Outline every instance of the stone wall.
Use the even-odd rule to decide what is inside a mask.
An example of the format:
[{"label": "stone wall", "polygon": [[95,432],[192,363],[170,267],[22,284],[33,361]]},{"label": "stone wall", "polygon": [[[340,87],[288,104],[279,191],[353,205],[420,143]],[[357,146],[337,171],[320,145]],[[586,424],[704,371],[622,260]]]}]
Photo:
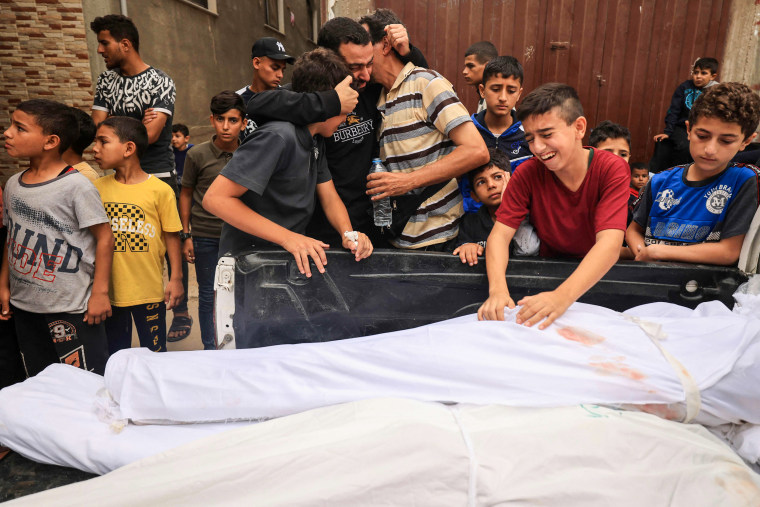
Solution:
[{"label": "stone wall", "polygon": [[[1,125],[8,126],[10,119],[10,114],[18,103],[31,98],[43,98],[55,100],[90,111],[93,97],[93,91],[81,0],[0,0],[0,103]],[[18,161],[9,157],[4,150],[0,150],[0,185],[4,185],[8,177],[23,167]]]}]

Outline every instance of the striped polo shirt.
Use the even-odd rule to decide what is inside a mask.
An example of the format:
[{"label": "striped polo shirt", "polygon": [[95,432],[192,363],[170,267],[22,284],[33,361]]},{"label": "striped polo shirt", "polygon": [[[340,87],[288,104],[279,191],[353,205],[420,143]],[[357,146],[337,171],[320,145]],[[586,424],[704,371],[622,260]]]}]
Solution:
[{"label": "striped polo shirt", "polygon": [[[466,109],[459,100],[451,84],[437,72],[415,66],[411,63],[407,63],[391,88],[378,102],[378,109],[383,117],[380,138],[380,155],[389,171],[409,173],[436,161],[453,151],[455,145],[448,136],[452,129],[471,120]],[[391,242],[398,248],[415,249],[444,242],[456,236],[463,213],[462,199],[456,180],[452,179],[439,191],[424,201],[410,219],[400,235]],[[411,191],[419,195],[424,188]]]}]

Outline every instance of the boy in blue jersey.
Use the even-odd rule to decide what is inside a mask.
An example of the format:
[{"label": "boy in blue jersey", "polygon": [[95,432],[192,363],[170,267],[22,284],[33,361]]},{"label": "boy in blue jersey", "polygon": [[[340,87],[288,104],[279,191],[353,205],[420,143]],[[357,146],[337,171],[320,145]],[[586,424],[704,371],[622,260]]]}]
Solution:
[{"label": "boy in blue jersey", "polygon": [[[478,86],[479,92],[485,101],[485,109],[471,116],[473,122],[488,148],[498,148],[510,159],[511,170],[532,156],[527,144],[521,122],[516,119],[515,105],[522,93],[523,69],[518,60],[511,56],[500,56],[491,60],[486,64],[482,74],[482,81]],[[471,189],[467,178],[462,178],[460,186],[464,199],[465,212],[476,212],[481,204],[470,197]]]},{"label": "boy in blue jersey", "polygon": [[753,139],[760,120],[760,98],[748,86],[738,83],[724,83],[712,87],[699,97],[693,105],[686,123],[690,153],[694,161],[655,175],[646,186],[634,211],[633,221],[627,229],[626,240],[636,260],[645,261],[664,260],[729,265],[737,262],[743,240],[758,205],[758,175],[760,171],[756,166],[729,163],[737,152],[744,149]]}]

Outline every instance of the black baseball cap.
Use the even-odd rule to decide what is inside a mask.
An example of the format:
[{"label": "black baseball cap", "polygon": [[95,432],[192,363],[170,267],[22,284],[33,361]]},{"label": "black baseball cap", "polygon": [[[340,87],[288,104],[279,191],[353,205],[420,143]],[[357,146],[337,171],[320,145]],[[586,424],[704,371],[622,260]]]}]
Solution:
[{"label": "black baseball cap", "polygon": [[268,57],[277,60],[284,60],[289,64],[294,64],[295,58],[287,54],[283,44],[275,38],[271,37],[265,37],[255,41],[252,47],[252,59],[256,57]]}]

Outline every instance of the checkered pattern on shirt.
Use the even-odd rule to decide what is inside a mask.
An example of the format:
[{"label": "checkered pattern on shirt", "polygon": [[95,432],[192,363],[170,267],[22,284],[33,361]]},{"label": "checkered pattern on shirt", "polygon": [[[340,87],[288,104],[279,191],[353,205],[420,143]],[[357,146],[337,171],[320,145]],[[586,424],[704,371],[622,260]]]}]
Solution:
[{"label": "checkered pattern on shirt", "polygon": [[[114,252],[125,252],[128,246],[130,251],[135,252],[149,252],[149,244],[147,239],[142,233],[134,232],[120,231],[115,233],[115,241]],[[145,213],[140,207],[133,204],[125,203],[116,203],[110,202],[104,204],[107,215],[112,222],[116,219],[116,223],[119,223],[120,218],[125,217],[132,220],[132,224],[136,224],[138,220],[145,221]]]}]

